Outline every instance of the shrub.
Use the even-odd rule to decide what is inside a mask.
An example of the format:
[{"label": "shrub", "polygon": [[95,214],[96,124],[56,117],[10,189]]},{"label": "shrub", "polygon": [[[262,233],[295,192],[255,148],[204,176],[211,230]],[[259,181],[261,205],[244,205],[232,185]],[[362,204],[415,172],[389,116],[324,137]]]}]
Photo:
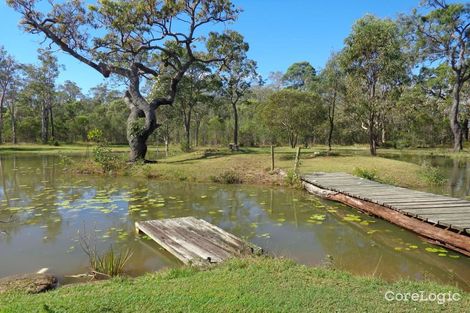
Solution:
[{"label": "shrub", "polygon": [[98,146],[93,149],[93,151],[94,161],[101,165],[103,172],[109,172],[115,170],[119,167],[119,161],[117,156],[112,153],[111,148],[104,144],[99,144]]},{"label": "shrub", "polygon": [[287,175],[285,177],[285,182],[290,186],[297,188],[302,188],[302,183],[299,174],[297,173],[293,170],[289,170],[287,173]]},{"label": "shrub", "polygon": [[439,185],[443,185],[447,180],[444,174],[436,167],[434,167],[428,163],[424,162],[421,166],[420,170],[419,171],[419,176],[428,184],[437,186]]},{"label": "shrub", "polygon": [[236,172],[232,171],[226,171],[217,176],[211,176],[210,178],[213,182],[227,184],[238,184],[242,183],[242,180]]},{"label": "shrub", "polygon": [[187,153],[192,151],[191,147],[190,146],[187,142],[184,141],[180,143],[180,147],[181,151]]},{"label": "shrub", "polygon": [[104,139],[102,130],[96,128],[89,131],[87,135],[88,140],[96,142],[97,146],[93,149],[93,153],[94,161],[98,163],[101,167],[103,172],[109,172],[118,169],[120,165],[120,163],[117,156],[113,154],[111,149],[108,144],[106,140]]},{"label": "shrub", "polygon": [[353,173],[356,176],[370,180],[375,181],[379,181],[379,179],[377,175],[377,171],[376,169],[358,168],[354,168]]},{"label": "shrub", "polygon": [[102,142],[103,140],[103,131],[99,129],[96,128],[89,131],[88,130],[87,137],[89,141],[98,142]]}]

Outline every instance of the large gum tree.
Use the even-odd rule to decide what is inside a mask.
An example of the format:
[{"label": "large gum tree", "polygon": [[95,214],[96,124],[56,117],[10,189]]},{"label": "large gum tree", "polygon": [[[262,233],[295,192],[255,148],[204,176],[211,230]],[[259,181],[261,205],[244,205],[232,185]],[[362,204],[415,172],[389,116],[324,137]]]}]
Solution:
[{"label": "large gum tree", "polygon": [[[43,35],[48,40],[76,59],[94,69],[107,78],[113,75],[119,76],[126,84],[127,89],[125,96],[130,111],[127,123],[127,137],[131,151],[130,161],[145,160],[147,149],[146,141],[158,126],[157,122],[156,109],[163,105],[171,105],[174,101],[180,81],[188,69],[196,62],[206,63],[223,62],[225,58],[216,51],[230,51],[230,49],[220,49],[220,46],[229,45],[224,36],[214,32],[208,32],[208,26],[215,23],[231,22],[237,18],[239,11],[229,0],[101,0],[91,5],[81,0],[69,0],[60,2],[28,0],[7,0],[8,4],[23,16],[20,22],[26,32]],[[172,71],[171,82],[163,96],[149,97],[144,94],[142,86],[146,80],[158,80],[161,72],[168,68]]]},{"label": "large gum tree", "polygon": [[466,126],[460,121],[460,114],[462,103],[462,97],[465,83],[470,80],[470,3],[449,3],[444,0],[424,0],[420,11],[414,10],[413,14],[405,19],[412,31],[408,34],[415,37],[410,40],[415,40],[418,54],[425,63],[434,62],[441,63],[447,63],[452,71],[453,75],[450,85],[452,102],[449,112],[450,125],[454,139],[453,149],[457,152],[463,150],[463,130]]}]

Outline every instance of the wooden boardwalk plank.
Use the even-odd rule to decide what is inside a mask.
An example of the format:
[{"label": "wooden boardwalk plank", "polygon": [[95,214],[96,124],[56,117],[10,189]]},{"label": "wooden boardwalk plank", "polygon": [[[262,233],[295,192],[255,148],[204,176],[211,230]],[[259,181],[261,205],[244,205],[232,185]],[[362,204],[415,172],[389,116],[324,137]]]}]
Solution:
[{"label": "wooden boardwalk plank", "polygon": [[144,233],[154,240],[158,244],[185,264],[190,264],[199,266],[214,263],[219,263],[231,257],[252,254],[257,247],[251,246],[239,238],[201,219],[197,219],[193,217],[183,217],[179,218],[136,222],[136,230]]},{"label": "wooden boardwalk plank", "polygon": [[302,176],[302,180],[312,184],[320,188],[341,193],[354,198],[375,203],[434,224],[445,225],[457,231],[466,231],[470,233],[470,201],[419,191],[411,190],[406,188],[387,185],[343,173],[315,173]]}]

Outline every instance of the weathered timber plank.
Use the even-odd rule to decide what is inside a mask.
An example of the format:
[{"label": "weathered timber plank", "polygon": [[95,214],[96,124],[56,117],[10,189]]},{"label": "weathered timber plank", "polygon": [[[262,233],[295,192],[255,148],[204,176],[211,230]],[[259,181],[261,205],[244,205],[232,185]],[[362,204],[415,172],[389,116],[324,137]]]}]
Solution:
[{"label": "weathered timber plank", "polygon": [[470,224],[468,220],[470,217],[470,201],[430,193],[421,191],[416,191],[401,187],[391,186],[356,177],[343,173],[315,173],[302,176],[302,180],[311,186],[305,185],[313,190],[312,186],[319,187],[317,191],[321,191],[324,196],[330,198],[340,197],[341,194],[355,199],[372,203],[391,209],[401,214],[407,215],[435,225],[444,225],[449,228],[459,231],[464,230],[470,232]]},{"label": "weathered timber plank", "polygon": [[469,204],[469,201],[456,199],[445,200],[433,199],[424,199],[416,198],[418,199],[408,200],[400,200],[402,201],[396,200],[389,200],[388,202],[389,204],[398,205],[404,205],[423,204],[453,204],[462,203]]},{"label": "weathered timber plank", "polygon": [[186,227],[182,227],[177,221],[170,220],[166,223],[162,223],[158,226],[167,234],[173,233],[174,235],[173,240],[177,241],[184,244],[188,250],[193,251],[202,260],[209,260],[217,263],[222,261],[230,256],[230,252],[226,251],[218,246],[218,245],[209,240],[202,235],[195,232],[191,231]]},{"label": "weathered timber plank", "polygon": [[401,211],[409,213],[422,214],[443,214],[464,213],[470,213],[470,209],[464,208],[415,208],[413,209],[405,209],[401,210]]},{"label": "weathered timber plank", "polygon": [[174,241],[166,237],[165,233],[149,224],[145,224],[141,222],[136,222],[136,228],[146,234],[158,244],[166,250],[172,254],[178,259],[184,263],[187,264],[190,260],[197,264],[199,261],[199,256],[185,247]]},{"label": "weathered timber plank", "polygon": [[202,265],[210,263],[219,263],[231,257],[244,255],[253,253],[252,247],[241,239],[203,220],[192,217],[186,217],[182,218],[178,218],[159,220],[155,220],[136,222],[136,229],[146,234],[161,246],[181,261],[186,264]]},{"label": "weathered timber plank", "polygon": [[468,203],[462,203],[452,204],[454,203],[446,204],[439,203],[437,204],[411,204],[401,205],[403,204],[398,205],[394,205],[392,206],[400,209],[413,208],[462,208],[470,208],[470,204]]}]

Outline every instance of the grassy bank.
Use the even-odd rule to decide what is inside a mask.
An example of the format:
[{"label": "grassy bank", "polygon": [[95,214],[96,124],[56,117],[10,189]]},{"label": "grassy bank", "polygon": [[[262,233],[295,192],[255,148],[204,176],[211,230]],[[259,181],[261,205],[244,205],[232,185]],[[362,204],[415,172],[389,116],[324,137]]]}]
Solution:
[{"label": "grassy bank", "polygon": [[[127,146],[113,146],[112,151],[121,153],[122,159],[122,168],[114,173],[125,175],[145,176],[158,179],[202,182],[221,181],[235,177],[235,181],[250,184],[263,184],[278,185],[283,184],[283,180],[277,175],[270,173],[270,148],[245,148],[241,152],[233,153],[225,148],[199,148],[190,153],[182,153],[177,147],[171,147],[171,153],[169,157],[163,157],[163,147],[149,147],[149,158],[156,158],[156,150],[160,150],[157,164],[147,164],[140,166],[133,166],[125,165]],[[318,172],[344,172],[354,174],[359,169],[374,172],[378,180],[388,183],[406,187],[420,189],[425,188],[428,183],[420,173],[421,167],[415,164],[379,157],[368,156],[367,146],[355,146],[339,147],[334,150],[334,156],[321,156],[325,149],[324,145],[302,150],[301,163],[299,169],[301,173]],[[87,154],[91,156],[92,147],[85,145],[66,145],[57,147],[44,145],[5,145],[0,147],[0,154],[32,153],[39,154]],[[295,150],[287,147],[276,147],[275,167],[287,171],[293,168]],[[78,173],[97,174],[102,172],[99,164],[89,161],[72,164]],[[423,150],[408,150],[404,151],[391,149],[379,151],[383,154],[403,153],[414,154],[425,154]],[[436,149],[429,150],[429,154],[437,155]]]},{"label": "grassy bank", "polygon": [[[147,174],[164,179],[175,179],[205,182],[229,172],[236,173],[243,182],[255,184],[259,183],[272,184],[279,184],[283,182],[279,177],[270,173],[270,156],[266,154],[225,154],[206,157],[194,153],[170,158],[163,160],[157,164],[147,166]],[[420,167],[414,164],[383,158],[357,155],[353,156],[330,156],[309,158],[306,154],[301,161],[299,169],[301,173],[319,172],[339,172],[354,173],[359,168],[376,172],[377,178],[383,181],[407,187],[421,188],[426,184],[419,175]],[[281,154],[276,157],[275,166],[286,171],[292,170],[294,161],[285,159]]]},{"label": "grassy bank", "polygon": [[[428,282],[406,282],[388,283],[376,278],[354,276],[344,272],[323,268],[314,268],[298,265],[291,261],[278,259],[258,258],[254,259],[234,260],[207,271],[199,271],[189,268],[174,269],[144,276],[134,279],[119,278],[103,282],[65,286],[55,291],[37,295],[29,295],[14,293],[0,295],[0,312],[327,312],[331,311],[342,312],[440,312],[444,310],[455,312],[464,312],[470,305],[470,295],[457,289]],[[462,300],[439,304],[435,302],[385,301],[384,294],[389,290],[398,293],[423,291],[427,293],[436,293],[459,292]]]}]

